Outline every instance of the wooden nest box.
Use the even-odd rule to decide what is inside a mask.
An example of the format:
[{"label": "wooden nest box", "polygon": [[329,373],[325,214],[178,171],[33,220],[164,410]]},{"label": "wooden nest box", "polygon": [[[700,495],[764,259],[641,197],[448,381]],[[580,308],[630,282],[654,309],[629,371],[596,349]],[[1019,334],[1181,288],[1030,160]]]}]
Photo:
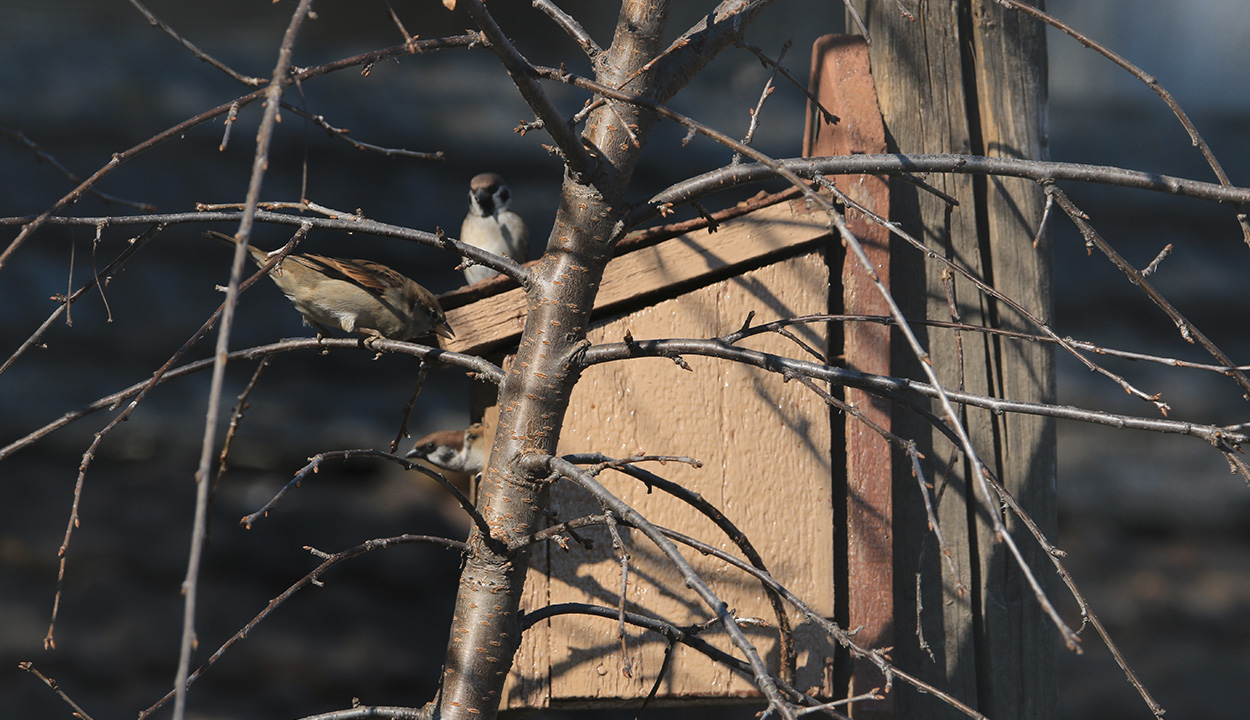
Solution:
[{"label": "wooden nest box", "polygon": [[[864,646],[890,645],[890,452],[883,439],[859,423],[847,423],[813,389],[757,368],[689,355],[685,367],[669,358],[636,359],[588,367],[573,394],[558,453],[600,452],[619,459],[641,453],[694,457],[702,467],[675,462],[642,466],[703,496],[748,537],[770,573],[825,616],[833,619],[837,601],[850,604],[842,613]],[[593,343],[660,338],[713,338],[772,320],[827,313],[884,314],[876,292],[830,232],[828,218],[798,197],[727,216],[713,233],[704,227],[623,251],[607,265],[588,338]],[[617,618],[570,614],[551,617],[526,630],[503,701],[503,709],[635,705],[652,692],[669,644],[660,634],[629,625],[622,643]],[[593,545],[545,543],[535,548],[522,606],[528,611],[562,603],[585,603],[617,609],[623,581],[619,555],[602,527],[581,532]],[[809,122],[805,150],[815,155],[884,151],[884,139],[862,45],[853,41],[822,53],[814,84],[842,117],[837,125]],[[740,341],[744,348],[888,373],[888,329],[876,323],[829,324],[818,322],[788,326],[791,337],[765,332]],[[624,609],[689,629],[713,617],[657,549],[638,532],[619,528],[630,560]],[[450,297],[448,316],[457,333],[447,350],[508,352],[520,336],[525,314],[524,291],[501,279],[464,290],[460,302]],[[758,580],[684,547],[683,553],[739,618],[772,671],[785,677],[778,618]],[[677,644],[660,683],[655,702],[665,704],[759,698],[750,679]],[[712,521],[686,503],[620,473],[606,471],[599,479],[653,523],[685,533],[743,558],[743,553]],[[842,669],[842,691],[836,688],[833,640],[786,608],[796,644],[791,685],[827,699],[846,689],[848,673],[861,672],[854,685],[864,689],[881,683],[869,668]],[[837,178],[841,189],[883,216],[888,213],[885,184],[879,177]],[[601,512],[599,505],[572,486],[556,486],[551,506],[561,521]],[[888,281],[885,234],[850,213],[849,218]],[[888,410],[860,393],[822,387],[856,405],[878,424],[889,428]],[[723,630],[713,624],[697,637],[737,656]],[[856,580],[853,596],[836,601],[836,577],[849,571]],[[848,110],[847,95],[859,98],[860,110]],[[840,83],[819,83],[835,69]]]}]

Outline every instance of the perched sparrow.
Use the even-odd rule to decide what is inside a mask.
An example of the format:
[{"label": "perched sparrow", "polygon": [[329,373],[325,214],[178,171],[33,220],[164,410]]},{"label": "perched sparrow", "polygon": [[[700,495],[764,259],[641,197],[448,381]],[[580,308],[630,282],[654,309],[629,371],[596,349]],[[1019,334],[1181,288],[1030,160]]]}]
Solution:
[{"label": "perched sparrow", "polygon": [[[330,336],[329,327],[340,327],[346,332],[375,337],[406,341],[434,333],[449,338],[454,335],[434,295],[413,280],[382,264],[358,259],[339,259],[310,254],[290,254],[269,272],[269,276],[303,316],[306,323],[317,329],[322,336]],[[253,259],[259,267],[270,258],[265,251],[248,246]],[[238,241],[230,235],[210,231],[205,234],[232,244]]]},{"label": "perched sparrow", "polygon": [[[469,211],[461,227],[460,240],[498,255],[505,256],[522,263],[528,260],[528,231],[521,217],[509,209],[511,194],[500,175],[492,173],[482,173],[471,179],[469,195]],[[479,265],[473,265],[463,270],[469,285],[498,274],[495,270]]]},{"label": "perched sparrow", "polygon": [[406,457],[412,459],[422,459],[441,469],[473,475],[481,472],[484,468],[489,448],[489,439],[483,437],[483,425],[478,422],[462,430],[436,432],[417,440],[412,450],[407,453]]}]

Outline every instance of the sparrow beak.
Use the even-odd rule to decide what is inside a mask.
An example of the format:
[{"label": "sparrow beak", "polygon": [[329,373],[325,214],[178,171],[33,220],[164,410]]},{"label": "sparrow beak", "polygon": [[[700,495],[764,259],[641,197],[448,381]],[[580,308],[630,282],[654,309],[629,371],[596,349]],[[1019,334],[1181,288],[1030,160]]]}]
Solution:
[{"label": "sparrow beak", "polygon": [[434,329],[435,333],[439,336],[449,339],[454,338],[454,332],[449,324],[444,320],[436,323]]}]

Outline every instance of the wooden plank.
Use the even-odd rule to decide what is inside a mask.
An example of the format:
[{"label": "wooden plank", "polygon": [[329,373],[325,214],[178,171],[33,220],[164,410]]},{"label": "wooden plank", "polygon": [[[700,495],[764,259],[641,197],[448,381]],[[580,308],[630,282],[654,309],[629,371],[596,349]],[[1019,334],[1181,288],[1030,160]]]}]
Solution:
[{"label": "wooden plank", "polygon": [[[833,614],[833,534],[829,412],[823,401],[803,385],[760,370],[709,358],[690,356],[691,373],[660,357],[588,367],[573,393],[558,452],[600,451],[620,458],[639,452],[685,454],[703,461],[702,469],[678,463],[648,464],[649,469],[705,496],[748,535],[774,575],[827,617]],[[654,633],[628,628],[625,653],[632,674],[626,677],[617,621],[572,615],[555,618],[525,633],[510,684],[518,690],[505,695],[505,707],[574,707],[597,703],[636,703],[649,692],[662,664],[666,643]],[[825,311],[829,277],[822,249],[762,267],[596,325],[587,336],[596,343],[620,341],[627,331],[638,337],[713,337],[739,328],[751,310],[759,321]],[[615,608],[621,593],[621,571],[607,531],[599,528],[579,532],[595,544],[589,551],[573,541],[567,551],[552,543],[536,550],[525,592],[525,608],[564,602],[585,602]],[[626,608],[682,626],[712,617],[659,552],[639,533],[621,528],[631,558]],[[774,672],[778,672],[777,622],[758,583],[714,560],[686,550],[685,556],[739,616],[762,618],[768,625],[744,627]],[[660,701],[757,697],[752,682],[679,645],[659,695]],[[599,480],[656,524],[677,528],[741,557],[741,553],[707,520],[684,504],[620,474],[608,472]],[[832,641],[809,627],[798,630],[800,648],[795,686],[829,696],[825,659],[833,655]],[[561,521],[602,511],[598,504],[563,483],[552,488],[552,506]],[[763,351],[793,353],[796,345],[779,335],[752,337],[744,344]],[[823,325],[793,328],[812,347],[825,346]],[[736,655],[722,630],[711,628],[700,637]]]},{"label": "wooden plank", "polygon": [[[894,647],[892,451],[887,439],[864,422],[848,417],[845,421],[846,482],[845,486],[847,575],[844,591],[847,595],[846,627],[857,628],[856,641],[871,648]],[[840,122],[826,125],[815,111],[809,111],[804,154],[808,156],[844,155],[885,152],[885,134],[869,64],[867,44],[861,36],[827,35],[817,39],[812,50],[811,90],[825,108],[835,108]],[[846,323],[842,329],[845,366],[869,373],[890,374],[890,327],[866,323]],[[842,262],[842,311],[848,314],[889,315],[888,305],[859,261],[847,250]],[[848,227],[860,242],[878,277],[888,287],[890,283],[890,232],[852,208],[846,212]],[[854,202],[880,217],[889,217],[889,186],[883,176],[834,176],[834,184]],[[886,430],[891,429],[889,404],[880,398],[855,389],[846,389],[845,400],[859,410],[866,421]],[[885,686],[885,678],[873,662],[858,658],[851,663],[848,696]],[[892,717],[893,694],[882,701],[861,703],[850,709],[855,717]]]},{"label": "wooden plank", "polygon": [[[614,258],[607,267],[601,288],[596,299],[595,310],[599,317],[681,286],[726,275],[735,270],[794,252],[827,236],[829,230],[818,214],[809,211],[800,200],[779,204],[721,224],[717,232],[697,230],[659,244]],[[524,291],[518,287],[448,311],[448,319],[457,336],[443,343],[443,348],[456,352],[477,353],[517,340],[524,325],[526,306]]]}]

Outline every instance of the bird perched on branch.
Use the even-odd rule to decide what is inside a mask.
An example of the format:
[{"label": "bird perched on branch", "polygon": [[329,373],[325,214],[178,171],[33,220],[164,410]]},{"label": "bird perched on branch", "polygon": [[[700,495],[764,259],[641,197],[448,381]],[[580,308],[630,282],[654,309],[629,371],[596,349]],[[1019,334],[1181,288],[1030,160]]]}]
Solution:
[{"label": "bird perched on branch", "polygon": [[[269,271],[269,276],[300,312],[305,321],[326,338],[331,334],[327,327],[338,327],[347,332],[378,338],[408,341],[433,333],[450,339],[454,335],[435,296],[425,288],[404,275],[382,264],[361,259],[341,259],[311,254],[290,254]],[[249,245],[252,258],[259,267],[269,261],[269,253]],[[210,230],[206,235],[231,244],[238,243],[234,237]]]},{"label": "bird perched on branch", "polygon": [[[528,231],[521,217],[509,209],[512,194],[500,175],[493,173],[482,173],[471,179],[469,194],[469,211],[461,227],[460,240],[466,243],[522,263],[528,261]],[[480,265],[471,265],[463,270],[469,285],[498,274],[496,270]]]},{"label": "bird perched on branch", "polygon": [[482,472],[487,458],[489,439],[484,438],[484,427],[482,423],[475,423],[462,430],[449,430],[432,433],[416,441],[412,450],[404,456],[410,459],[422,459],[441,469],[473,475]]}]

